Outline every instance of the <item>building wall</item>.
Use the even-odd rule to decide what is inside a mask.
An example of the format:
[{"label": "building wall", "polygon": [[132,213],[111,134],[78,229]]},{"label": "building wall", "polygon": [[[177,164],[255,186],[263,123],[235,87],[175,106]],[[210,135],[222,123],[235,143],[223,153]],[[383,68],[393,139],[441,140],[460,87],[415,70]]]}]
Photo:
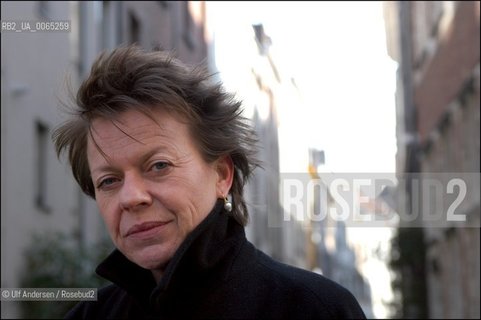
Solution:
[{"label": "building wall", "polygon": [[179,58],[186,63],[199,63],[207,58],[207,45],[206,41],[207,37],[205,25],[206,21],[205,16],[205,3],[200,1],[127,1],[116,3],[119,7],[122,34],[121,39],[121,43],[130,43],[135,42],[146,48],[159,47],[168,50],[174,50]]},{"label": "building wall", "polygon": [[277,76],[277,66],[270,53],[271,39],[264,33],[262,24],[255,27],[246,25],[246,32],[248,36],[245,40],[252,58],[244,71],[249,79],[237,93],[241,99],[250,95],[251,99],[245,102],[253,105],[246,106],[244,115],[249,118],[256,132],[259,142],[258,158],[262,163],[262,167],[255,170],[252,178],[246,186],[246,196],[250,217],[250,221],[247,227],[247,237],[261,250],[278,260],[286,261],[292,258],[294,251],[286,251],[286,247],[292,239],[284,237],[284,230],[280,227],[272,227],[273,223],[270,219],[272,215],[283,214],[279,199],[280,170],[279,163],[278,111],[281,106],[280,90],[284,85],[283,81]]},{"label": "building wall", "polygon": [[[19,277],[23,272],[23,251],[30,242],[32,234],[58,231],[72,232],[79,221],[78,190],[66,166],[57,160],[53,146],[50,141],[51,130],[60,119],[58,115],[58,106],[55,95],[64,85],[64,72],[71,67],[71,54],[68,33],[2,33],[1,38],[2,57],[1,62],[1,78],[2,154],[1,158],[2,186],[1,198],[2,258],[2,288],[19,287]],[[54,19],[66,19],[69,15],[69,4],[65,3],[49,6],[41,14],[39,2],[1,2],[2,21],[12,19],[38,20],[44,15]],[[2,302],[2,317],[15,317],[17,304]],[[44,200],[36,200],[40,192]],[[43,128],[36,129],[40,124]]]},{"label": "building wall", "polygon": [[[450,102],[454,100],[473,71],[474,66],[479,63],[479,49],[480,45],[479,28],[479,2],[467,1],[465,2],[425,2],[413,3],[413,32],[414,36],[427,34],[419,44],[414,40],[413,52],[414,82],[415,88],[414,101],[418,110],[418,128],[421,141],[425,140],[427,135],[435,128]],[[430,19],[424,15],[417,15],[418,9],[425,11],[424,7],[429,5],[440,9],[429,11],[431,13],[438,12],[439,18]],[[414,37],[415,40],[420,37]]]},{"label": "building wall", "polygon": [[[426,2],[413,3],[413,35],[429,34],[415,48],[424,48],[414,53],[414,100],[418,113],[418,128],[421,147],[420,167],[423,172],[480,172],[479,143],[480,114],[479,103],[479,53],[480,39],[479,2],[469,1],[465,2],[434,2],[429,4],[438,10],[425,11]],[[427,279],[429,316],[435,318],[468,317],[479,317],[480,279],[479,228],[425,228]],[[468,190],[478,190],[477,197],[468,199],[468,208],[464,208],[469,220],[475,220],[480,224],[479,179],[468,182]],[[471,221],[470,225],[476,225],[476,221]],[[426,11],[432,15],[423,15]]]},{"label": "building wall", "polygon": [[[409,78],[409,81],[399,81],[398,92],[407,92],[398,101],[399,115],[398,122],[402,130],[398,131],[398,143],[405,141],[409,126],[416,125],[411,140],[417,145],[417,149],[409,149],[406,143],[401,143],[403,159],[398,159],[398,172],[405,175],[408,161],[418,162],[421,175],[434,172],[459,174],[470,173],[478,178],[466,179],[469,196],[461,209],[468,219],[465,227],[448,225],[444,228],[433,228],[425,225],[424,231],[425,261],[426,265],[427,309],[430,318],[449,318],[456,317],[479,318],[480,281],[479,226],[480,212],[479,184],[480,158],[479,128],[480,124],[479,91],[480,1],[457,2],[453,1],[424,1],[409,3],[410,32],[398,22],[387,22],[386,27],[391,38],[390,55],[401,63],[399,80]],[[406,112],[411,101],[415,111],[415,122],[406,122]],[[399,50],[403,47],[411,47],[411,63],[402,57]],[[422,198],[431,206],[443,205],[442,200],[426,197]],[[399,12],[399,3],[389,3],[394,20]],[[412,88],[406,88],[406,84],[410,84]]]}]

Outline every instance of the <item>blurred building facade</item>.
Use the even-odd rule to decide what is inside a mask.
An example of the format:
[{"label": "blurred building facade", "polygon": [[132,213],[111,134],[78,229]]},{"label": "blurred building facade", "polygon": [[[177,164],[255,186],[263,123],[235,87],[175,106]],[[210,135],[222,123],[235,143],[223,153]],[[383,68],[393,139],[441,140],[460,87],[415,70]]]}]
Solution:
[{"label": "blurred building facade", "polygon": [[[178,57],[188,63],[206,62],[209,38],[205,24],[205,2],[175,2],[97,1],[93,2],[73,1],[67,2],[39,1],[21,2],[1,1],[1,19],[18,21],[71,20],[71,32],[2,33],[1,40],[2,57],[1,62],[1,225],[2,230],[1,288],[17,288],[24,269],[23,253],[33,234],[46,234],[58,231],[75,236],[80,247],[108,237],[94,201],[83,195],[74,180],[65,158],[58,162],[50,136],[53,128],[62,121],[63,115],[57,99],[66,100],[66,82],[68,78],[74,90],[88,73],[91,64],[99,52],[123,44],[135,42],[148,49],[156,47],[175,51]],[[17,302],[2,302],[2,318],[17,318],[21,315]]]},{"label": "blurred building facade", "polygon": [[323,217],[323,219],[311,219],[307,229],[307,260],[309,269],[316,271],[347,288],[357,299],[367,318],[374,318],[372,295],[370,285],[362,272],[364,263],[371,258],[366,256],[370,248],[364,248],[358,238],[350,239],[348,233],[352,233],[354,228],[348,230],[345,222],[340,219],[334,219],[330,216],[330,212],[338,210],[337,204],[330,191],[327,176],[331,174],[322,169],[325,159],[324,151],[309,148],[309,175],[312,183],[320,188],[313,188],[311,197],[312,203],[308,204],[312,217]]},{"label": "blurred building facade", "polygon": [[[469,199],[462,212],[471,226],[479,226],[480,212],[479,183],[480,161],[480,142],[479,138],[480,122],[479,92],[480,1],[421,1],[417,2],[385,2],[386,26],[390,56],[399,63],[397,87],[397,137],[398,141],[397,168],[398,177],[406,177],[415,172],[421,177],[427,173],[470,173],[477,177],[469,181],[467,186],[476,196]],[[399,235],[411,233],[410,239],[405,238],[404,242],[413,241],[417,243],[405,248],[414,248],[418,258],[401,265],[402,317],[454,318],[480,318],[480,231],[478,227],[452,227],[433,228],[424,223],[424,228],[409,229],[409,223],[399,230]],[[406,184],[402,189],[406,202],[419,195]],[[414,257],[405,249],[399,254]],[[436,200],[423,198],[433,206]],[[419,297],[416,301],[410,300],[413,296]]]},{"label": "blurred building facade", "polygon": [[257,25],[251,30],[252,40],[250,48],[255,61],[250,70],[250,80],[246,85],[252,97],[253,107],[247,106],[248,111],[244,113],[250,120],[256,132],[259,143],[259,150],[258,157],[263,163],[263,168],[256,168],[252,178],[246,186],[246,197],[248,204],[250,219],[247,229],[247,237],[261,250],[275,258],[282,260],[285,256],[283,249],[285,244],[282,237],[282,230],[278,228],[270,228],[268,218],[270,212],[281,212],[278,189],[280,181],[279,158],[279,145],[277,128],[278,124],[277,108],[278,108],[277,94],[280,86],[276,67],[269,53],[270,39],[264,32],[262,25]]},{"label": "blurred building facade", "polygon": [[[90,215],[87,206],[88,202],[80,193],[66,167],[57,160],[50,138],[51,131],[60,119],[57,113],[55,95],[62,87],[65,71],[76,70],[70,33],[2,33],[1,38],[2,57],[1,62],[1,141],[2,149],[1,172],[1,221],[2,234],[1,245],[1,288],[12,288],[19,287],[21,276],[25,273],[23,252],[29,244],[32,234],[52,233],[58,231],[66,233],[76,233],[80,240],[80,234],[95,233],[99,225],[93,211]],[[59,3],[53,6],[40,2],[30,2],[18,3],[1,1],[1,20],[31,20],[50,19],[65,20],[70,19],[70,5],[66,3]],[[17,318],[21,316],[18,303],[2,302],[2,318]],[[86,228],[87,220],[93,224]]]},{"label": "blurred building facade", "polygon": [[[246,236],[258,248],[276,259],[298,267],[307,268],[306,259],[306,235],[301,225],[295,221],[284,223],[277,219],[282,218],[284,212],[280,202],[281,162],[283,149],[279,142],[279,126],[282,121],[282,110],[294,99],[298,98],[297,89],[290,79],[283,74],[272,51],[272,41],[266,33],[262,24],[256,25],[243,25],[241,35],[237,39],[239,46],[243,47],[242,53],[243,57],[242,61],[238,61],[237,70],[229,72],[234,75],[235,81],[231,82],[226,77],[225,67],[220,66],[220,78],[225,83],[227,91],[234,93],[237,99],[243,100],[243,115],[254,127],[259,142],[258,158],[261,162],[262,167],[256,168],[245,189],[245,195],[249,212],[249,222],[246,228]],[[216,62],[220,61],[223,57],[217,57]],[[223,41],[220,37],[213,41]]]}]

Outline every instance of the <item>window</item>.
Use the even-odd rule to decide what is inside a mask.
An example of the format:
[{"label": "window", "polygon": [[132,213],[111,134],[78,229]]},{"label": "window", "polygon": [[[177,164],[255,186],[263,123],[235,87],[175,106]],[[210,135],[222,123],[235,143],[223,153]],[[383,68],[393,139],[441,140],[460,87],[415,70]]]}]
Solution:
[{"label": "window", "polygon": [[272,42],[271,38],[267,35],[265,34],[263,25],[261,24],[254,24],[256,25],[252,25],[252,26],[254,30],[256,42],[258,46],[259,52],[262,55],[266,55]]},{"label": "window", "polygon": [[168,2],[169,1],[157,1],[157,2],[162,8],[167,9],[169,5]]},{"label": "window", "polygon": [[129,17],[129,42],[132,43],[136,43],[140,44],[140,24],[138,20],[132,12],[130,12]]},{"label": "window", "polygon": [[191,50],[195,49],[195,38],[194,34],[195,30],[195,25],[192,19],[189,8],[189,3],[190,2],[186,1],[182,3],[183,8],[184,20],[184,24],[183,39],[185,42],[188,48]]},{"label": "window", "polygon": [[48,175],[47,168],[48,161],[47,161],[48,136],[49,131],[47,126],[38,120],[35,125],[35,131],[36,137],[35,141],[36,145],[35,169],[36,179],[36,196],[35,203],[38,208],[45,213],[49,213],[50,209],[48,205],[47,197],[48,187],[47,179]]},{"label": "window", "polygon": [[42,19],[48,19],[49,17],[49,1],[38,1],[38,16]]}]

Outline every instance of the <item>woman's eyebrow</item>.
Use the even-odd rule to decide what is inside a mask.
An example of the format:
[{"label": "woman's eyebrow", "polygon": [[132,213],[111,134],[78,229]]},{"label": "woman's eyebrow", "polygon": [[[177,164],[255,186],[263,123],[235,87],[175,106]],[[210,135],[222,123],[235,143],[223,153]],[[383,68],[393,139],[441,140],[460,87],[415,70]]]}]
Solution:
[{"label": "woman's eyebrow", "polygon": [[172,149],[167,146],[163,145],[159,146],[158,146],[145,153],[141,158],[141,162],[143,162],[147,160],[157,153],[166,152],[170,152],[171,150]]},{"label": "woman's eyebrow", "polygon": [[[164,145],[160,145],[153,148],[142,155],[139,159],[141,163],[146,161],[150,158],[157,153],[164,152],[170,152],[172,148],[168,148],[170,147]],[[108,164],[103,164],[91,171],[91,174],[98,172],[109,171],[116,170],[114,165]]]},{"label": "woman's eyebrow", "polygon": [[91,171],[91,176],[93,179],[93,174],[97,172],[101,172],[112,171],[114,170],[115,172],[115,167],[109,164],[105,164],[98,167]]}]

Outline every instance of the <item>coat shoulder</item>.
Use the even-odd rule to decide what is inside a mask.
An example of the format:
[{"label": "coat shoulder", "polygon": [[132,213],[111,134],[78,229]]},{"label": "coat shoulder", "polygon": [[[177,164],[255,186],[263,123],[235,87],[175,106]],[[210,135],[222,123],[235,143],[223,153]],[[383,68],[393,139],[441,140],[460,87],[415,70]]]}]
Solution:
[{"label": "coat shoulder", "polygon": [[366,318],[358,302],[351,292],[342,286],[322,275],[276,261],[258,250],[257,269],[260,277],[268,281],[274,282],[278,290],[282,291],[282,293],[296,300],[299,305],[303,307],[305,313],[308,310],[318,314],[318,312],[331,318]]},{"label": "coat shoulder", "polygon": [[124,309],[120,308],[128,299],[127,294],[124,290],[113,284],[110,284],[98,290],[97,297],[97,301],[84,301],[80,302],[65,315],[65,319],[80,319],[99,318],[108,317],[116,313],[117,309]]}]

